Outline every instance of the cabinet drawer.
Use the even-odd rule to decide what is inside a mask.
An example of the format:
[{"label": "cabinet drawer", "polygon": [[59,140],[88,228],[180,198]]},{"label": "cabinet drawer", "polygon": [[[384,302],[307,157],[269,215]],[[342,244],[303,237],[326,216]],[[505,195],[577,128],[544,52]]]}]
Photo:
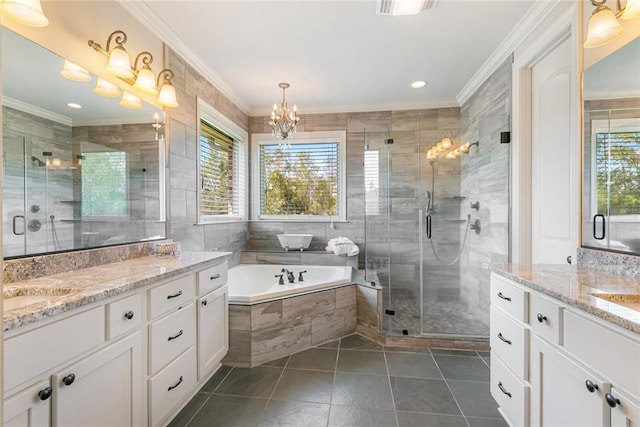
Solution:
[{"label": "cabinet drawer", "polygon": [[562,317],[564,309],[551,300],[536,294],[533,294],[530,299],[530,325],[532,332],[547,339],[556,344],[562,344]]},{"label": "cabinet drawer", "polygon": [[198,295],[201,296],[226,284],[227,280],[227,263],[226,261],[221,264],[216,265],[200,271],[197,273]]},{"label": "cabinet drawer", "polygon": [[491,394],[507,417],[515,426],[527,426],[529,423],[528,404],[529,400],[529,387],[517,379],[504,365],[500,360],[492,359],[491,368]]},{"label": "cabinet drawer", "polygon": [[493,273],[491,276],[491,304],[496,306],[523,323],[527,323],[528,319],[528,306],[529,292],[522,289],[507,279]]},{"label": "cabinet drawer", "polygon": [[616,403],[615,407],[611,408],[611,427],[621,427],[636,426],[640,425],[640,402],[635,401],[622,392],[618,391],[615,387],[612,387],[610,393]]},{"label": "cabinet drawer", "polygon": [[191,301],[194,295],[194,282],[193,275],[188,275],[173,280],[149,290],[148,293],[148,318],[152,319],[160,315]]},{"label": "cabinet drawer", "polygon": [[498,357],[516,374],[519,379],[524,380],[528,380],[528,361],[529,331],[525,328],[523,324],[517,322],[492,305],[491,310],[491,331],[490,342],[492,353]]},{"label": "cabinet drawer", "polygon": [[195,329],[195,309],[193,304],[191,304],[149,325],[149,373],[152,374],[156,372],[185,350],[194,345]]},{"label": "cabinet drawer", "polygon": [[569,310],[565,310],[563,322],[564,336],[564,348],[586,364],[596,370],[618,387],[630,392],[636,398],[640,397],[640,369],[638,369],[640,358],[640,344],[624,336],[624,332],[602,325]]},{"label": "cabinet drawer", "polygon": [[105,316],[104,305],[95,308],[5,340],[4,345],[4,391],[9,390],[101,344],[105,341]]},{"label": "cabinet drawer", "polygon": [[128,297],[106,305],[106,328],[107,341],[140,327],[141,323],[142,311],[141,294],[135,294]]},{"label": "cabinet drawer", "polygon": [[183,354],[156,375],[149,380],[149,414],[151,426],[158,426],[168,414],[172,412],[176,407],[187,395],[193,391],[196,385],[196,354],[195,350],[192,346],[188,351]]}]

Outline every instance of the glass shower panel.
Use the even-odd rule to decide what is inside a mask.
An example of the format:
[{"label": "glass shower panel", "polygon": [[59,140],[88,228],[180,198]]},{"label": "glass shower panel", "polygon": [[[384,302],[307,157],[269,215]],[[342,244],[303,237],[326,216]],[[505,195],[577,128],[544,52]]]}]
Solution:
[{"label": "glass shower panel", "polygon": [[13,256],[24,255],[26,251],[25,185],[26,176],[25,153],[25,137],[9,134],[5,132],[3,136],[3,250],[4,256]]}]

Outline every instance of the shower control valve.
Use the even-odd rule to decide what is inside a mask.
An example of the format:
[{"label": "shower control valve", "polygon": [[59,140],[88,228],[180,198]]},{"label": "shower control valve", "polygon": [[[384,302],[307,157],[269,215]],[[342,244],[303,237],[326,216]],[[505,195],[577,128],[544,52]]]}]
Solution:
[{"label": "shower control valve", "polygon": [[476,203],[471,202],[470,204],[470,208],[472,209],[476,209],[474,210],[479,211],[480,207],[480,202],[478,201],[474,202]]}]

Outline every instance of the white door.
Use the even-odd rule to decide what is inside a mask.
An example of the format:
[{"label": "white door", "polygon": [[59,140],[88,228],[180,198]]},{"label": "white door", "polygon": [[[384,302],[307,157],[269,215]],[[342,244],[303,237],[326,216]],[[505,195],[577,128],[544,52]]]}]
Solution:
[{"label": "white door", "polygon": [[206,375],[219,366],[221,360],[226,354],[228,350],[228,286],[226,285],[203,297],[198,300],[198,376],[199,380],[203,379]]},{"label": "white door", "polygon": [[531,74],[532,86],[532,217],[532,263],[565,263],[570,255],[574,260],[577,246],[577,200],[575,160],[577,154],[575,137],[572,133],[572,88],[574,83],[571,73],[572,50],[570,37],[552,50],[532,68]]}]

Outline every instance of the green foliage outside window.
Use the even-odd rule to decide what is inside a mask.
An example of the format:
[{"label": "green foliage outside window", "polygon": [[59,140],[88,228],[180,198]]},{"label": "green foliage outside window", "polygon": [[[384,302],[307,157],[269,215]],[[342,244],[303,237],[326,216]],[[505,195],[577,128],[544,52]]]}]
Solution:
[{"label": "green foliage outside window", "polygon": [[619,215],[640,214],[640,132],[619,132],[617,133],[600,133],[596,135],[596,161],[598,204],[598,213],[607,214],[607,206],[609,210],[608,215]]},{"label": "green foliage outside window", "polygon": [[82,171],[82,205],[82,217],[121,217],[127,215],[127,174],[126,153],[119,151],[109,151],[105,152],[83,152]]}]

